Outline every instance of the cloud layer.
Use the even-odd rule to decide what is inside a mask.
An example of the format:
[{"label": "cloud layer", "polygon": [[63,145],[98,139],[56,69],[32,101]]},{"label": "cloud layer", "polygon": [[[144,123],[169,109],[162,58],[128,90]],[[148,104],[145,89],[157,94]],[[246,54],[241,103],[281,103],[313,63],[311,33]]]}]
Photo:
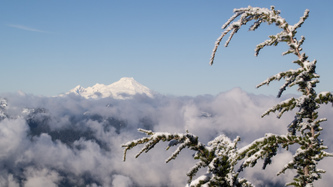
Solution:
[{"label": "cloud layer", "polygon": [[[188,131],[199,136],[201,142],[206,143],[222,132],[231,138],[241,136],[239,148],[269,132],[279,134],[286,134],[286,127],[293,118],[293,114],[287,114],[279,120],[273,115],[260,119],[261,114],[280,100],[275,98],[261,95],[251,95],[239,89],[234,89],[216,96],[206,95],[194,97],[175,97],[162,95],[152,98],[139,95],[129,100],[117,100],[110,98],[95,100],[86,99],[72,95],[64,97],[39,97],[31,95],[3,94],[1,98],[6,98],[7,106],[1,105],[0,109],[3,114],[0,123],[0,186],[86,186],[90,187],[103,186],[184,186],[187,180],[186,173],[193,164],[192,152],[186,150],[180,154],[178,159],[167,164],[163,161],[171,154],[173,150],[165,151],[165,144],[158,145],[148,154],[144,154],[135,160],[134,156],[140,148],[129,151],[126,162],[122,162],[123,150],[120,145],[129,141],[144,136],[137,132],[137,128],[151,129],[155,131],[182,132]],[[243,174],[259,186],[280,186],[292,179],[294,173],[288,172],[284,175],[276,177],[276,173],[291,159],[292,153],[281,150],[267,169],[263,172],[260,166],[246,170]],[[322,117],[328,117],[328,122],[323,123],[324,130],[322,136],[327,146],[333,146],[333,137],[329,136],[332,131],[332,106],[323,106],[321,110]],[[333,171],[329,166],[333,164],[333,159],[326,159],[318,166],[328,171],[317,186],[328,186],[333,183],[332,175]]]}]

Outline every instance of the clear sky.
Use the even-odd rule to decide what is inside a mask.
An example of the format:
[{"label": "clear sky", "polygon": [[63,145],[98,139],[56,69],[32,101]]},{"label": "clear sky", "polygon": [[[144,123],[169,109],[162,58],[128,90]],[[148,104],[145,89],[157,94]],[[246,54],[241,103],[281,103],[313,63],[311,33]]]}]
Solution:
[{"label": "clear sky", "polygon": [[122,77],[132,77],[143,85],[163,94],[186,95],[215,94],[239,87],[250,93],[276,95],[278,89],[283,83],[276,83],[267,88],[258,89],[254,87],[268,77],[282,71],[296,67],[290,62],[296,58],[292,56],[281,57],[281,53],[287,50],[287,46],[283,45],[264,49],[258,57],[254,57],[254,51],[255,45],[267,39],[268,35],[276,34],[279,30],[273,26],[265,26],[254,32],[248,32],[247,26],[239,31],[228,48],[220,47],[214,65],[210,67],[209,60],[214,43],[221,32],[221,27],[228,18],[233,15],[233,9],[250,6],[270,7],[271,4],[282,11],[281,15],[292,24],[296,23],[303,14],[305,9],[310,9],[310,16],[298,33],[299,38],[302,34],[307,38],[303,47],[310,60],[317,59],[318,63],[317,71],[321,76],[321,82],[318,86],[319,91],[324,90],[332,91],[333,64],[330,55],[332,55],[332,20],[330,16],[333,1],[321,0],[266,1],[260,0],[251,1],[193,0],[170,0],[166,1],[156,0],[127,0],[123,1],[109,0],[92,1],[84,0],[67,1],[63,0],[51,1],[33,0],[31,1],[0,1],[0,62],[1,66],[0,81],[0,92],[14,92],[21,91],[38,95],[51,96],[66,92],[78,85],[85,87],[91,86],[97,83],[110,84],[118,80]]}]

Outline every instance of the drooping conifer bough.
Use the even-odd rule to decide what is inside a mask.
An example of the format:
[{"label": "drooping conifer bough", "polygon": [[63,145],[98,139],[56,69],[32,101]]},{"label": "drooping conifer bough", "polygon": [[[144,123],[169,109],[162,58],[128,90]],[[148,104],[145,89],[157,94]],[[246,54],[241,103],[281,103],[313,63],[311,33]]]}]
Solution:
[{"label": "drooping conifer bough", "polygon": [[[307,55],[303,52],[301,47],[305,40],[302,35],[299,40],[296,37],[297,29],[300,28],[309,15],[309,10],[305,10],[304,14],[296,24],[290,25],[285,19],[280,16],[280,11],[276,10],[273,6],[270,9],[253,7],[250,6],[246,8],[235,9],[234,14],[222,27],[224,30],[216,42],[209,64],[213,64],[216,52],[223,38],[228,34],[230,35],[225,43],[226,48],[235,33],[244,25],[251,21],[250,31],[255,31],[263,23],[274,24],[280,28],[281,32],[274,35],[270,35],[267,40],[257,45],[255,49],[255,56],[259,54],[260,50],[267,46],[275,46],[282,42],[286,43],[289,48],[283,55],[294,54],[297,58],[292,62],[300,66],[298,69],[294,69],[279,73],[270,77],[258,85],[258,88],[264,85],[268,85],[273,81],[279,81],[284,78],[284,83],[281,87],[277,95],[279,98],[288,87],[297,86],[302,95],[297,98],[292,97],[276,105],[264,112],[262,117],[277,112],[278,119],[286,112],[297,109],[293,120],[287,127],[287,134],[283,135],[278,135],[267,133],[264,137],[259,138],[248,145],[241,148],[237,148],[237,143],[241,139],[238,137],[232,141],[224,135],[220,135],[206,145],[200,143],[198,137],[189,133],[177,133],[173,134],[165,132],[155,132],[148,130],[138,129],[148,136],[137,140],[133,140],[123,145],[124,149],[124,159],[125,161],[127,151],[140,144],[145,145],[137,155],[138,158],[144,151],[146,153],[161,141],[166,141],[170,143],[167,149],[172,146],[178,146],[166,161],[167,162],[177,158],[177,155],[185,148],[195,151],[193,158],[199,161],[187,172],[188,180],[187,186],[200,186],[204,184],[210,186],[253,186],[248,180],[239,177],[239,173],[243,171],[246,167],[254,167],[259,159],[263,159],[263,169],[272,162],[272,157],[276,155],[279,147],[287,149],[291,145],[297,145],[298,147],[291,161],[282,166],[278,176],[289,169],[297,171],[297,175],[286,185],[299,186],[313,186],[313,181],[321,179],[321,174],[326,171],[317,168],[318,162],[326,157],[333,156],[332,154],[325,151],[327,148],[319,137],[322,130],[321,123],[327,120],[324,118],[318,119],[318,110],[321,104],[333,103],[333,96],[331,92],[326,92],[316,93],[315,88],[317,83],[319,83],[319,75],[315,72],[317,60],[309,61]],[[207,168],[206,174],[196,177],[197,172],[201,168]]]}]

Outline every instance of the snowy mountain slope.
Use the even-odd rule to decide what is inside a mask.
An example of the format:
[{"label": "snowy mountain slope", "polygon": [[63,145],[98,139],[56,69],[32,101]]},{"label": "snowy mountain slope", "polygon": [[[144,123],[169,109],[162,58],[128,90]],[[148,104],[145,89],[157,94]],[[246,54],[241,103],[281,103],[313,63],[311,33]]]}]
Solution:
[{"label": "snowy mountain slope", "polygon": [[66,93],[67,94],[71,94],[71,93],[82,96],[83,97],[89,99],[87,98],[92,98],[96,99],[101,98],[112,97],[116,99],[129,99],[133,96],[137,94],[144,94],[148,96],[149,97],[153,98],[153,94],[151,90],[145,86],[139,83],[131,77],[124,77],[120,79],[120,80],[109,85],[99,84],[95,84],[94,86],[85,88],[79,85],[73,89]]}]

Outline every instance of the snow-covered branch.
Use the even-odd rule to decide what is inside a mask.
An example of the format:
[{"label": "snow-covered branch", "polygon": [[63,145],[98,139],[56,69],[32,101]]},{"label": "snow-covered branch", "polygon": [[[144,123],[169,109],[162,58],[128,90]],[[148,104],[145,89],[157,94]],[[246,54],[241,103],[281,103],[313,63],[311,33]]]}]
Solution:
[{"label": "snow-covered branch", "polygon": [[194,135],[187,133],[183,134],[181,133],[177,133],[173,134],[165,132],[153,132],[149,130],[139,129],[137,130],[144,133],[149,136],[137,140],[133,140],[129,142],[122,145],[125,149],[124,152],[124,162],[126,159],[126,155],[127,151],[140,144],[144,144],[144,146],[141,150],[136,156],[136,158],[140,156],[143,152],[147,153],[150,150],[158,143],[161,141],[165,142],[166,141],[170,142],[168,147],[167,148],[168,150],[170,146],[175,146],[179,144],[178,148],[176,150],[172,155],[172,156],[165,161],[168,162],[171,160],[176,158],[180,151],[186,147],[188,147],[191,149],[196,150],[200,150],[204,149],[204,146],[199,142],[198,141],[198,137]]},{"label": "snow-covered branch", "polygon": [[[244,168],[255,166],[260,158],[264,160],[263,170],[272,162],[272,158],[276,155],[279,147],[287,149],[291,145],[295,144],[299,146],[292,160],[284,166],[278,174],[282,174],[288,169],[296,169],[298,174],[294,178],[293,182],[286,184],[297,186],[312,186],[314,181],[320,179],[321,175],[326,171],[316,168],[318,162],[324,158],[333,155],[324,151],[327,147],[323,145],[323,140],[319,140],[320,132],[323,130],[320,125],[326,118],[318,119],[318,110],[321,104],[333,103],[333,94],[330,92],[322,92],[317,94],[314,88],[319,81],[319,75],[315,73],[317,60],[309,61],[306,53],[301,53],[305,37],[302,36],[298,41],[296,37],[297,29],[300,28],[309,15],[309,10],[305,10],[304,14],[296,24],[290,25],[285,19],[280,16],[280,11],[276,10],[273,6],[269,9],[250,6],[246,8],[234,9],[234,14],[222,27],[224,30],[216,42],[211,56],[210,63],[212,65],[218,48],[225,35],[230,34],[225,44],[226,48],[233,37],[241,27],[249,22],[254,21],[249,30],[254,31],[264,22],[270,25],[274,24],[283,30],[275,35],[269,36],[269,39],[257,45],[255,49],[256,57],[262,49],[267,46],[275,46],[282,42],[286,43],[289,49],[282,55],[293,54],[298,58],[292,62],[300,67],[282,72],[270,77],[258,85],[258,88],[264,85],[268,85],[273,81],[285,80],[278,93],[278,97],[281,97],[286,88],[298,85],[298,91],[303,94],[297,98],[292,97],[268,109],[262,116],[263,117],[273,112],[278,112],[277,117],[280,118],[283,114],[296,108],[298,109],[295,113],[294,119],[287,127],[288,132],[287,135],[276,135],[268,133],[263,137],[256,140],[241,149],[237,149],[237,142],[241,140],[238,136],[233,142],[228,137],[221,135],[217,137],[206,145],[199,142],[197,136],[187,133],[177,133],[173,134],[165,132],[162,133],[139,129],[148,136],[137,140],[133,140],[123,145],[124,149],[124,159],[125,161],[127,151],[138,145],[143,144],[143,147],[136,157],[140,156],[143,152],[147,152],[152,149],[155,145],[161,141],[165,141],[169,142],[168,149],[172,146],[178,146],[166,161],[166,163],[176,158],[181,151],[186,148],[195,151],[193,158],[199,160],[190,170],[187,174],[189,178],[187,186],[199,186],[203,185],[212,186],[252,186],[252,184],[245,179],[239,178],[239,174]],[[208,168],[206,173],[194,179],[200,168]],[[241,161],[239,170],[235,170],[235,166]]]},{"label": "snow-covered branch", "polygon": [[270,114],[270,113],[274,112],[279,111],[279,115],[278,113],[277,117],[280,118],[284,112],[289,111],[295,108],[297,103],[297,99],[293,98],[289,98],[291,99],[288,99],[267,110],[267,111],[263,113],[261,117],[263,117]]},{"label": "snow-covered branch", "polygon": [[[166,161],[168,162],[176,158],[179,153],[185,148],[195,151],[193,158],[199,161],[189,170],[187,174],[189,178],[188,182],[188,186],[212,185],[225,184],[225,186],[253,186],[245,179],[237,177],[239,173],[234,171],[234,166],[238,163],[239,155],[237,151],[237,143],[241,139],[238,137],[233,141],[224,135],[220,135],[206,145],[199,142],[197,136],[187,133],[184,134],[180,133],[173,134],[164,132],[156,132],[140,129],[138,130],[148,135],[147,137],[142,138],[125,143],[122,147],[125,147],[124,156],[125,161],[127,151],[138,145],[142,144],[144,145],[140,152],[136,156],[136,157],[140,156],[143,152],[147,152],[161,141],[165,141],[169,142],[167,150],[172,146],[178,146],[176,149]],[[200,168],[207,168],[207,173],[200,176],[194,179]]]},{"label": "snow-covered branch", "polygon": [[[235,13],[221,28],[226,30],[223,31],[221,35],[216,42],[213,51],[210,62],[210,64],[213,64],[215,56],[217,49],[225,35],[226,35],[230,32],[231,33],[228,39],[225,44],[225,47],[227,47],[234,34],[239,30],[241,26],[249,22],[254,20],[254,24],[250,26],[249,30],[253,31],[257,29],[261,24],[261,23],[265,22],[270,25],[274,23],[283,30],[276,35],[272,35],[269,37],[270,39],[258,45],[255,50],[255,55],[257,56],[260,50],[266,46],[276,45],[280,42],[287,42],[290,47],[289,51],[283,54],[294,53],[299,53],[299,46],[303,44],[305,38],[304,37],[298,42],[294,40],[295,30],[301,26],[307,18],[309,14],[309,10],[306,10],[304,14],[301,18],[299,22],[292,26],[287,23],[285,19],[280,16],[280,11],[275,10],[274,6],[271,7],[271,9],[255,7],[250,6],[246,8],[235,9],[234,12]],[[240,17],[239,20],[235,21],[236,17]]]},{"label": "snow-covered branch", "polygon": [[328,104],[329,102],[333,104],[333,96],[331,92],[326,92],[328,91],[319,93],[315,99],[317,103],[322,104]]}]

